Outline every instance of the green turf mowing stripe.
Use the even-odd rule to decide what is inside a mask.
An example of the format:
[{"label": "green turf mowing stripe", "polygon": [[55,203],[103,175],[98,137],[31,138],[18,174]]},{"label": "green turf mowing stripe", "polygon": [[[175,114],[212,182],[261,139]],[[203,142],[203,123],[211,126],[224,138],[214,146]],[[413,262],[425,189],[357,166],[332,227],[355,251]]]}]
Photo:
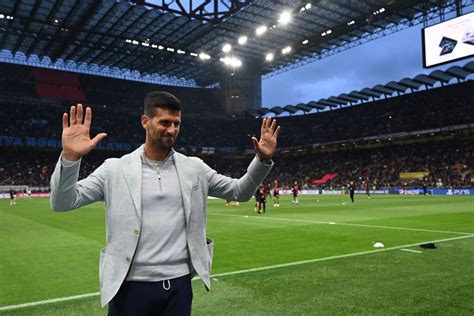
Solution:
[{"label": "green turf mowing stripe", "polygon": [[[256,268],[247,269],[236,271],[216,274],[211,276],[213,278],[231,276],[275,269],[283,268],[305,264],[352,257],[394,250],[402,249],[409,247],[417,246],[424,243],[438,243],[463,239],[474,237],[474,235],[467,235],[469,236],[464,236],[428,241],[424,241],[412,244],[398,246],[387,248],[341,255],[315,259],[287,263]],[[99,291],[94,293],[89,293],[73,296],[51,299],[40,301],[14,305],[0,307],[0,312],[34,306],[81,299],[100,295]],[[196,277],[192,280],[197,280],[200,278]]]},{"label": "green turf mowing stripe", "polygon": [[437,230],[426,229],[414,228],[401,227],[387,226],[378,225],[360,224],[351,223],[335,222],[330,222],[310,220],[293,219],[276,217],[266,217],[262,216],[258,217],[254,216],[251,217],[247,215],[241,215],[218,213],[209,213],[210,215],[227,216],[239,217],[256,219],[261,220],[270,220],[281,221],[298,222],[307,223],[322,224],[339,225],[357,227],[373,228],[388,229],[398,230],[415,231],[424,232],[443,233],[447,234],[468,235],[474,234],[474,232],[460,232]]},{"label": "green turf mowing stripe", "polygon": [[74,300],[76,300],[90,297],[99,296],[101,292],[96,292],[94,293],[90,293],[72,296],[59,298],[51,299],[35,302],[26,303],[22,304],[8,306],[0,307],[0,311],[4,311],[17,309],[34,306],[48,304],[67,301]]},{"label": "green turf mowing stripe", "polygon": [[212,275],[212,277],[220,277],[248,273],[268,270],[288,267],[311,263],[331,260],[351,257],[370,254],[387,251],[396,250],[404,248],[418,246],[425,243],[437,243],[456,240],[464,239],[469,238],[473,238],[474,235],[469,235],[467,236],[462,236],[436,240],[430,241],[423,241],[416,243],[386,248],[367,251],[351,253],[347,254],[327,257],[286,263],[274,265],[263,267],[247,269],[242,270],[238,271],[228,272]]}]

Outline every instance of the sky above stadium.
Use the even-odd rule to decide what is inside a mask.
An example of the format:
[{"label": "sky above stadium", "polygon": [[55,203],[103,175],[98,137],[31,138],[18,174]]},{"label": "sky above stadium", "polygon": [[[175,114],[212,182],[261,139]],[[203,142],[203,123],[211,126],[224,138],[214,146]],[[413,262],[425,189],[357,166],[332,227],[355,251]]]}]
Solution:
[{"label": "sky above stadium", "polygon": [[424,69],[422,58],[421,31],[422,26],[418,25],[364,44],[323,59],[266,79],[262,83],[262,107],[284,106],[290,104],[305,103],[353,91],[380,84],[385,84],[392,80],[398,81],[406,77],[413,77],[421,73],[429,73],[436,69],[444,70],[454,65],[464,65],[469,60],[462,60],[458,62],[447,64],[436,68]]}]

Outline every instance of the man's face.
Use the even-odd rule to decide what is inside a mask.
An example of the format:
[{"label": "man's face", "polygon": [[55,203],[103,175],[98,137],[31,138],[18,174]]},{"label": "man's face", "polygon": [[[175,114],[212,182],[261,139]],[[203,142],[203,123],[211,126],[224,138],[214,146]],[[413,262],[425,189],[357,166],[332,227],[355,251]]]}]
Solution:
[{"label": "man's face", "polygon": [[155,115],[151,118],[146,115],[143,115],[141,120],[142,124],[146,131],[147,135],[147,141],[150,141],[152,145],[158,149],[165,150],[171,149],[174,145],[179,132],[181,121],[181,111],[164,108],[155,108]]}]

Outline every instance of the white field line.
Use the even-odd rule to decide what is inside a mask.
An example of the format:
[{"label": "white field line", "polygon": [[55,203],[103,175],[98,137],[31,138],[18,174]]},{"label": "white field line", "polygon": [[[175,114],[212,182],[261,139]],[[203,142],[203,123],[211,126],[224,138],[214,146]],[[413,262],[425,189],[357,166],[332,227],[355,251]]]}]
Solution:
[{"label": "white field line", "polygon": [[389,226],[376,225],[362,224],[351,223],[337,222],[330,222],[311,220],[305,220],[274,217],[256,216],[250,216],[230,214],[220,213],[208,213],[208,215],[230,216],[261,220],[287,221],[290,222],[312,223],[317,224],[325,224],[338,225],[358,227],[375,228],[386,229],[398,230],[413,231],[427,232],[440,233],[462,235],[469,235],[474,234],[474,232],[460,232],[450,231],[436,230],[416,228],[401,227]]},{"label": "white field line", "polygon": [[[211,275],[211,278],[215,278],[249,273],[254,272],[263,271],[294,266],[311,263],[333,260],[338,259],[358,256],[400,249],[417,246],[424,243],[437,243],[470,238],[474,238],[473,234],[468,236],[453,237],[451,238],[427,241],[422,241],[417,243],[386,248],[366,251],[334,256],[313,259],[268,266],[221,273]],[[12,310],[21,308],[34,306],[79,299],[101,295],[98,291],[94,293],[89,293],[80,295],[58,298],[41,301],[27,303],[0,307],[0,311]],[[196,277],[192,280],[200,279]]]},{"label": "white field line", "polygon": [[72,300],[76,300],[89,297],[99,296],[101,292],[96,292],[94,293],[89,293],[85,294],[66,297],[51,299],[46,300],[27,303],[15,305],[6,306],[0,307],[0,311],[4,311],[11,310],[28,307],[40,305],[49,304],[58,302],[62,302]]},{"label": "white field line", "polygon": [[428,241],[417,242],[417,243],[398,246],[386,248],[381,248],[367,251],[351,253],[347,254],[313,259],[294,262],[263,267],[247,269],[243,270],[223,273],[212,275],[212,277],[220,277],[241,274],[253,272],[262,271],[293,266],[305,264],[331,260],[344,258],[364,255],[381,252],[401,249],[409,247],[419,246],[420,244],[427,243],[437,243],[456,240],[464,239],[469,238],[473,238],[474,235],[469,235],[467,236],[453,237],[451,238]]},{"label": "white field line", "polygon": [[416,253],[422,253],[422,251],[415,250],[402,248],[402,249],[399,250],[409,252]]}]

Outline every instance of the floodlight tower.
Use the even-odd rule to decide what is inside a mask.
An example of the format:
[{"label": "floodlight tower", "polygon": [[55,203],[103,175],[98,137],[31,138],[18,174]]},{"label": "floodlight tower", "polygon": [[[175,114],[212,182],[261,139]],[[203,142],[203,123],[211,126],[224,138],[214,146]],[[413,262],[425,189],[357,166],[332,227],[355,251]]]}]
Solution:
[{"label": "floodlight tower", "polygon": [[230,114],[237,114],[245,112],[247,110],[256,110],[262,107],[262,78],[258,66],[246,63],[244,65],[234,68],[230,67],[228,72],[221,75],[220,85],[223,96],[223,102],[225,111]]}]

